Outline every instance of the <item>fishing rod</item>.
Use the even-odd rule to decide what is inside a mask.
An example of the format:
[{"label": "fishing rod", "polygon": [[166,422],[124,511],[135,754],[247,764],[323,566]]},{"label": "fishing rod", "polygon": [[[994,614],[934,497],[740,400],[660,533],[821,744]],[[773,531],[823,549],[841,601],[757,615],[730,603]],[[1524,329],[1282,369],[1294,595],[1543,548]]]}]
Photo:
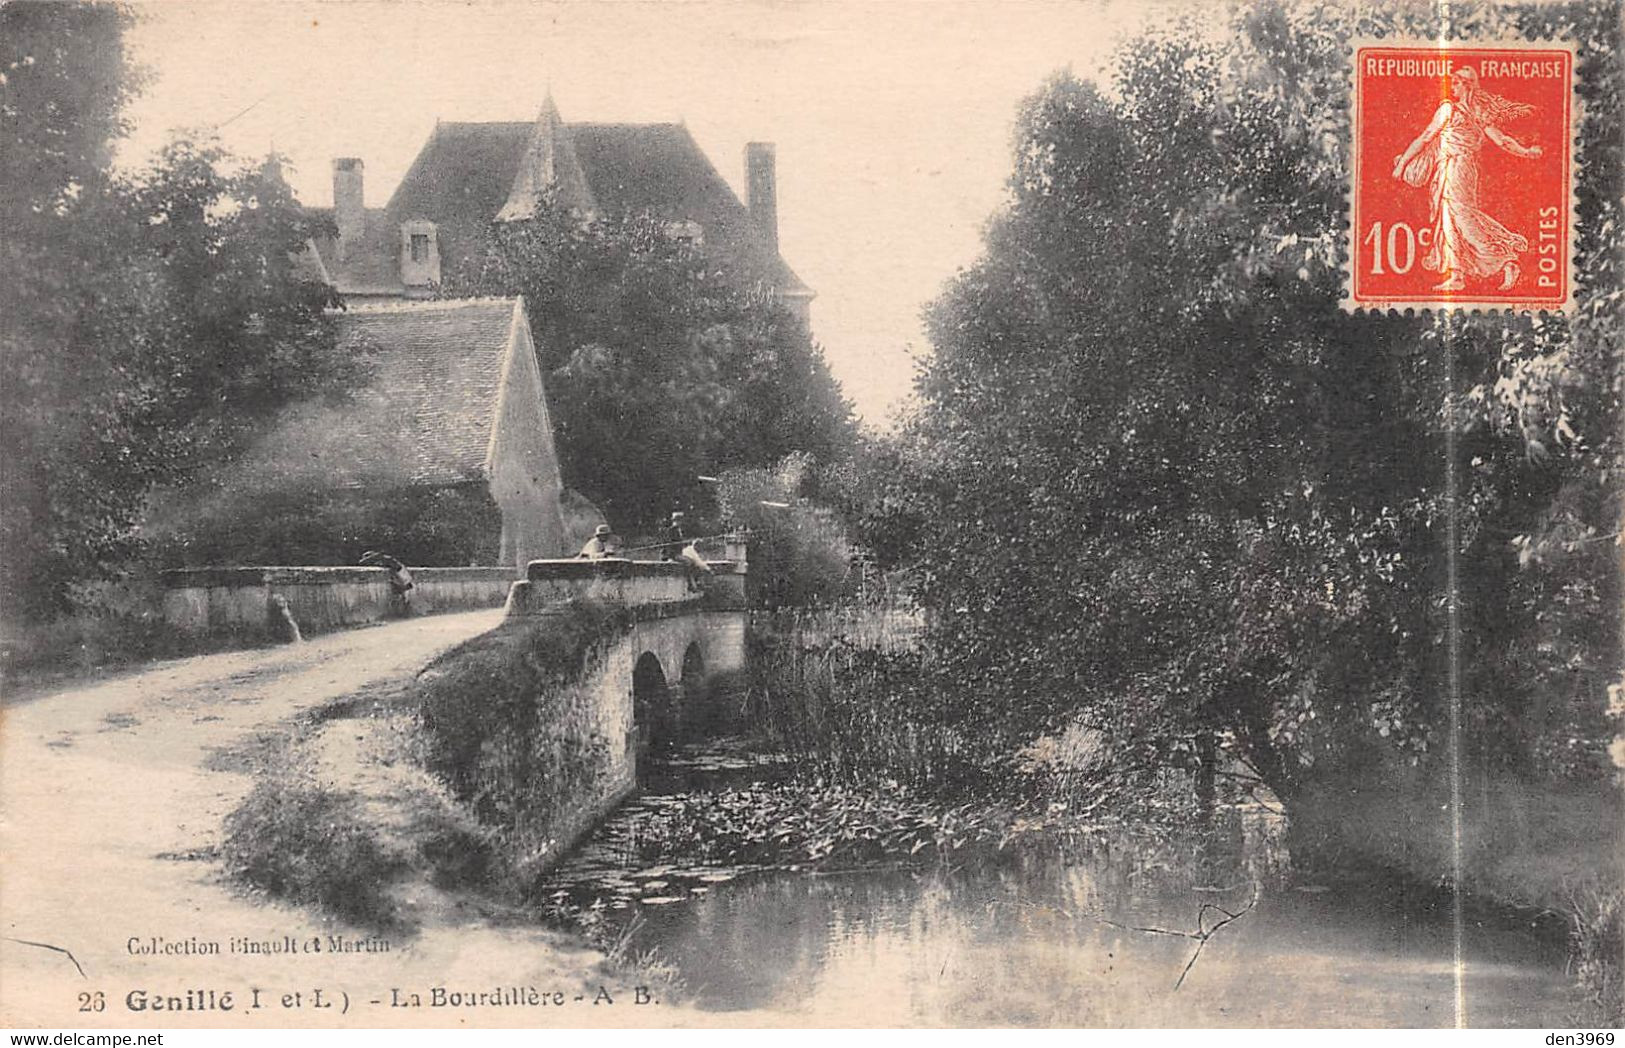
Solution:
[{"label": "fishing rod", "polygon": [[711,542],[741,533],[730,531],[716,534],[683,539],[679,541],[671,540],[636,546],[626,547],[620,547],[615,550],[617,554],[659,549],[674,545],[697,545],[702,542]]},{"label": "fishing rod", "polygon": [[[742,534],[738,529],[716,534],[682,539],[682,545],[697,545],[702,542],[710,542]],[[671,540],[642,545],[616,548],[616,553],[638,552],[664,548],[674,544]],[[758,503],[765,507],[775,509],[792,509],[791,503],[763,500]],[[716,482],[713,478],[702,476],[698,479],[703,481]]]}]

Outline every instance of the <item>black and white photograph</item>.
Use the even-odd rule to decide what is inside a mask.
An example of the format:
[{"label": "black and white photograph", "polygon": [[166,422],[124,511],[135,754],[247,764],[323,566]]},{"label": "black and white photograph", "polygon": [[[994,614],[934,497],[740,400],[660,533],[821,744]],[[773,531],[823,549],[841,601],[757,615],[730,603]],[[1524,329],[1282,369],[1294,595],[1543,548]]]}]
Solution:
[{"label": "black and white photograph", "polygon": [[1613,1045],[1625,998],[1625,0],[0,0],[0,1027],[20,1031],[505,1031],[888,1028],[1144,1030],[1525,1030],[1524,1044]]}]

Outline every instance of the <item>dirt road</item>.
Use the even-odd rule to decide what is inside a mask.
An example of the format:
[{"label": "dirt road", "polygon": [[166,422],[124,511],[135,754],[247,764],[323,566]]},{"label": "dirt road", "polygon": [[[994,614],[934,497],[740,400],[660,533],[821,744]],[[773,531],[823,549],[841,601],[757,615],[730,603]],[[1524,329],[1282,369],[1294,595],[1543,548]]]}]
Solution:
[{"label": "dirt road", "polygon": [[[596,955],[543,928],[496,924],[477,916],[398,941],[245,894],[224,879],[216,853],[222,821],[250,788],[250,778],[221,758],[301,712],[360,689],[413,673],[437,653],[498,623],[501,612],[491,611],[430,617],[320,637],[301,645],[168,661],[116,679],[65,686],[0,711],[0,1012],[0,1026],[372,1026],[644,1024],[663,1021],[632,1004],[633,987],[615,985]],[[591,1005],[602,983],[616,1004]],[[453,992],[479,1003],[453,1005]],[[248,943],[276,952],[244,952]]]}]

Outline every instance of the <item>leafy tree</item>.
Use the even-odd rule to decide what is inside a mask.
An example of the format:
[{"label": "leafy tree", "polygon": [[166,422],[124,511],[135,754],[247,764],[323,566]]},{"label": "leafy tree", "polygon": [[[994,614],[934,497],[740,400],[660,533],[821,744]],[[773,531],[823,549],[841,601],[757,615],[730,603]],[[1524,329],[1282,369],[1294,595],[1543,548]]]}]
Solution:
[{"label": "leafy tree", "polygon": [[817,463],[806,452],[788,455],[774,468],[735,468],[722,476],[717,501],[721,518],[729,527],[746,529],[750,534],[747,596],[754,605],[772,609],[834,604],[846,598],[854,587],[851,576],[853,550],[846,536],[846,522],[828,507],[814,503],[807,496],[817,470]]},{"label": "leafy tree", "polygon": [[1213,765],[1200,740],[1225,737],[1289,805],[1329,780],[1428,760],[1443,747],[1455,644],[1470,752],[1480,762],[1534,775],[1560,739],[1573,775],[1604,769],[1606,691],[1618,664],[1618,577],[1602,565],[1617,529],[1619,458],[1618,200],[1620,196],[1618,27],[1605,4],[1453,11],[1455,37],[1555,34],[1579,39],[1586,104],[1580,185],[1580,307],[1573,320],[1351,316],[1339,310],[1347,102],[1346,40],[1376,33],[1441,36],[1428,11],[1272,4],[1239,13],[1224,36],[1185,24],[1121,49],[1109,95],[1066,74],[1053,79],[1021,109],[1008,208],[991,223],[984,256],[952,283],[927,316],[935,353],[919,376],[923,407],[903,433],[913,484],[915,587],[932,612],[936,646],[967,717],[984,719],[999,747],[1081,717],[1108,731],[1123,764],[1148,774],[1171,762]]},{"label": "leafy tree", "polygon": [[0,391],[5,407],[0,423],[0,539],[5,545],[0,594],[8,617],[48,617],[69,607],[72,583],[114,573],[138,545],[137,523],[147,490],[228,449],[236,435],[286,399],[341,384],[351,371],[337,352],[324,308],[334,303],[330,292],[303,272],[297,257],[317,228],[293,198],[275,162],[238,170],[216,145],[179,139],[138,176],[124,177],[108,169],[111,138],[123,130],[121,107],[136,83],[123,58],[121,34],[130,17],[121,9],[102,5],[15,4],[3,7],[6,77],[0,104],[6,119],[3,237],[0,249],[9,276],[0,298]]},{"label": "leafy tree", "polygon": [[813,474],[808,497],[831,508],[850,527],[854,539],[882,573],[900,572],[903,582],[916,554],[929,539],[931,522],[927,515],[942,504],[944,491],[932,485],[941,477],[930,472],[903,433],[860,433],[851,454],[837,462],[825,464]]},{"label": "leafy tree", "polygon": [[53,404],[45,402],[47,390],[62,402],[72,394],[67,355],[47,351],[48,333],[67,329],[74,319],[73,282],[94,258],[94,246],[83,233],[96,222],[105,191],[112,139],[124,131],[122,109],[136,78],[123,53],[122,34],[132,17],[127,10],[110,6],[10,4],[0,8],[0,197],[0,218],[6,230],[0,249],[8,276],[0,290],[0,395],[5,398],[0,424],[0,532],[6,551],[0,601],[8,617],[56,603],[60,593],[61,562],[67,553],[47,540],[49,465],[43,444],[50,432]]},{"label": "leafy tree", "polygon": [[747,276],[668,236],[662,223],[647,215],[606,215],[587,221],[556,206],[543,206],[529,222],[494,224],[488,232],[488,250],[471,272],[448,274],[446,294],[524,294],[549,391],[565,483],[597,502],[620,529],[649,528],[676,506],[693,505],[703,498],[697,477],[737,466],[768,466],[792,451],[806,451],[825,461],[843,454],[853,435],[850,409],[805,327],[775,304],[751,293]]},{"label": "leafy tree", "polygon": [[81,194],[104,182],[111,158],[111,143],[126,131],[122,108],[139,86],[140,74],[126,61],[122,34],[134,19],[128,8],[112,4],[16,4],[0,7],[0,114],[7,148],[0,152],[0,210],[8,218],[7,240],[40,238],[53,220]]}]

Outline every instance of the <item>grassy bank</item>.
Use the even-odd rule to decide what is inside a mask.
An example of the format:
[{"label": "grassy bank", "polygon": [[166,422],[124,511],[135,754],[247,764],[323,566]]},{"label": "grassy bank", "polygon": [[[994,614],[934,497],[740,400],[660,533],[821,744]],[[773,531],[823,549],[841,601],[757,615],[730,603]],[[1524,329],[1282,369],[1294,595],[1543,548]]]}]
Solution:
[{"label": "grassy bank", "polygon": [[254,787],[226,821],[221,853],[229,874],[250,889],[328,913],[364,927],[408,933],[430,915],[434,900],[410,889],[425,883],[440,892],[481,890],[498,861],[495,838],[433,777],[421,769],[412,721],[416,703],[410,683],[398,682],[366,690],[303,716],[277,734],[234,756],[239,768],[254,773]]},{"label": "grassy bank", "polygon": [[229,873],[251,888],[368,926],[406,931],[432,916],[444,893],[469,893],[491,912],[520,912],[534,840],[563,787],[539,751],[552,737],[541,729],[549,709],[546,700],[572,688],[602,632],[616,627],[609,616],[585,614],[573,620],[576,629],[495,630],[451,650],[414,678],[376,686],[308,713],[230,758],[237,769],[254,773],[255,787],[226,821],[223,854]]}]

